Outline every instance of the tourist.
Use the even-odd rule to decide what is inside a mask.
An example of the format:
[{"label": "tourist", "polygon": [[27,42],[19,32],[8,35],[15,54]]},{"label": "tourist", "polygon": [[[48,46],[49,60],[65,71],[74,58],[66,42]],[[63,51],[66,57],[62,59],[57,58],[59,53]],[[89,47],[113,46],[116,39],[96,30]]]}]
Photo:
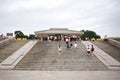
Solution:
[{"label": "tourist", "polygon": [[58,50],[59,54],[58,52],[59,56],[62,51],[62,48],[60,44],[58,47]]},{"label": "tourist", "polygon": [[72,41],[70,41],[70,45],[72,48],[73,43],[72,45]]},{"label": "tourist", "polygon": [[108,41],[107,36],[106,34],[104,37],[104,41]]},{"label": "tourist", "polygon": [[93,57],[94,48],[93,44],[92,46],[91,44],[91,54]]},{"label": "tourist", "polygon": [[66,40],[66,44],[68,44],[69,39],[67,37]]},{"label": "tourist", "polygon": [[57,37],[55,35],[54,37],[54,41],[57,41]]},{"label": "tourist", "polygon": [[91,50],[89,44],[87,47],[87,55],[91,56],[90,55]]},{"label": "tourist", "polygon": [[74,43],[74,48],[77,48],[78,46],[77,42]]},{"label": "tourist", "polygon": [[85,41],[88,41],[88,38],[86,36]]},{"label": "tourist", "polygon": [[47,40],[50,41],[50,37],[48,35]]},{"label": "tourist", "polygon": [[68,49],[71,48],[69,43],[70,42],[66,43],[66,46]]},{"label": "tourist", "polygon": [[58,38],[58,41],[61,41],[61,36],[58,36],[57,40]]}]

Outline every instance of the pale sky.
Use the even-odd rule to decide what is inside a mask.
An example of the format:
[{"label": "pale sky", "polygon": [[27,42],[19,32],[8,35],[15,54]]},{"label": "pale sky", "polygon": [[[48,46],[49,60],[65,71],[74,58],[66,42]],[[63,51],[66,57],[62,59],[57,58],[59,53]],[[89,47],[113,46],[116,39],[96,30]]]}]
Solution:
[{"label": "pale sky", "polygon": [[120,0],[0,0],[0,34],[4,34],[9,32],[13,32],[17,30],[21,30],[23,33],[28,35],[29,34],[34,33],[34,31],[45,30],[51,28],[67,28],[73,30],[77,30],[79,31],[84,29],[85,30],[92,30],[96,32],[99,35],[103,37],[104,35],[108,35],[108,37],[120,37]]}]

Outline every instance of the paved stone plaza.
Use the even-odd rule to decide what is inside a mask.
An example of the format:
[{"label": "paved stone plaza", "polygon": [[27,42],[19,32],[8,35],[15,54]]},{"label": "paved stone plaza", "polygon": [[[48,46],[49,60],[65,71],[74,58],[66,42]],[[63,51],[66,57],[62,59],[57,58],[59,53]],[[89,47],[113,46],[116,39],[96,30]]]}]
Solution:
[{"label": "paved stone plaza", "polygon": [[113,71],[0,71],[0,80],[119,80],[120,78],[120,71],[115,71],[117,72]]}]

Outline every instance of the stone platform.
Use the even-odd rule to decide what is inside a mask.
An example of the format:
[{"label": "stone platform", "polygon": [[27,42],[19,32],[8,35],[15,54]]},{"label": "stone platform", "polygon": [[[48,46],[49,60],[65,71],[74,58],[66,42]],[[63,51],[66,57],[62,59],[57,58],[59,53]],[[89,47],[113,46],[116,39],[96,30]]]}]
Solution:
[{"label": "stone platform", "polygon": [[13,70],[15,71],[0,71],[0,80],[119,80],[120,78],[120,71],[17,71]]}]

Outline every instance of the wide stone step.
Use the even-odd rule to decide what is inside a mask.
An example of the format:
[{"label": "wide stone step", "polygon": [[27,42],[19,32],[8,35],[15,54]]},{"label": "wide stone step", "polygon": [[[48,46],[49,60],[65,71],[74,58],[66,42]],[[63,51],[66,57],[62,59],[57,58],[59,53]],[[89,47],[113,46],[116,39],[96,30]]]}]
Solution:
[{"label": "wide stone step", "polygon": [[[35,70],[37,69],[42,71],[47,70],[47,71],[56,70],[62,70],[60,71],[67,70],[86,70],[84,69],[89,70],[103,70],[101,69],[106,70],[104,69],[108,70],[95,56],[91,57],[88,57],[86,53],[86,49],[84,45],[80,42],[78,42],[78,49],[74,49],[73,46],[70,50],[66,49],[65,42],[61,42],[61,43],[63,50],[59,56],[57,46],[60,44],[57,42],[38,42],[31,50],[23,59],[14,69],[21,69],[21,71],[23,67],[23,69],[28,68],[31,70]],[[97,66],[99,67],[96,67]]]}]

